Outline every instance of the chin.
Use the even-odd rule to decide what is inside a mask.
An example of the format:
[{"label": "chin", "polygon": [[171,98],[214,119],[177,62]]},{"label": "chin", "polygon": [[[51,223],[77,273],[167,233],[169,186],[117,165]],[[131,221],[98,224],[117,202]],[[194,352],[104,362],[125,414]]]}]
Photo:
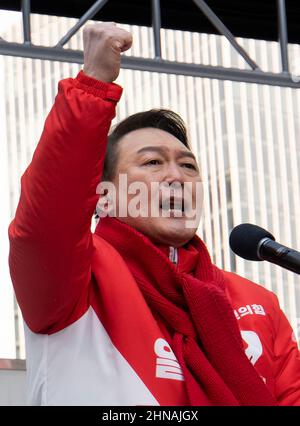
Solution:
[{"label": "chin", "polygon": [[180,247],[186,244],[195,234],[198,228],[190,228],[186,227],[186,218],[143,218],[139,217],[137,218],[118,218],[122,221],[136,229],[143,234],[149,237],[149,239],[155,243],[176,247]]},{"label": "chin", "polygon": [[160,219],[160,223],[155,224],[153,227],[152,238],[159,243],[168,245],[176,247],[179,247],[184,245],[193,238],[198,228],[187,228],[185,224],[186,220],[182,218],[178,219],[170,218]]}]

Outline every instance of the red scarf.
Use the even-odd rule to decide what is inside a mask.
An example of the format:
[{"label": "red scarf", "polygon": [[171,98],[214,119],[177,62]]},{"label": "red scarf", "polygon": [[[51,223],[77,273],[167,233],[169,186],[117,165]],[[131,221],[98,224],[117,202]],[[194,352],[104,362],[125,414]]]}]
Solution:
[{"label": "red scarf", "polygon": [[190,242],[191,246],[198,251],[198,259],[195,263],[194,276],[190,273],[179,272],[164,253],[155,246],[148,238],[131,227],[114,218],[102,218],[96,229],[96,233],[112,245],[125,260],[153,314],[162,318],[172,335],[172,347],[183,370],[190,405],[226,405],[230,406],[247,405],[277,405],[275,400],[248,359],[244,351],[242,339],[233,310],[225,293],[224,275],[212,264],[204,243],[196,235]]}]

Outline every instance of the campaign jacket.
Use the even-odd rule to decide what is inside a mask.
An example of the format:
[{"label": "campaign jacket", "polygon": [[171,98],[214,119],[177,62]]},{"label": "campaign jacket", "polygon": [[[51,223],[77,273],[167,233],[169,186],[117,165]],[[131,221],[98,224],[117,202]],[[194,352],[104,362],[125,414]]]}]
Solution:
[{"label": "campaign jacket", "polygon": [[[96,192],[102,173],[108,133],[122,89],[116,84],[97,81],[81,72],[76,78],[62,80],[53,106],[46,120],[42,135],[31,162],[21,179],[21,194],[15,217],[9,227],[10,249],[9,261],[11,275],[18,302],[24,316],[27,363],[28,403],[38,405],[187,405],[188,401],[182,371],[169,343],[165,328],[154,317],[123,258],[107,241],[91,232],[91,219],[99,196]],[[237,319],[248,357],[280,405],[300,405],[300,356],[291,326],[279,306],[276,296],[261,286],[230,272],[223,272],[226,278],[226,291]]]}]

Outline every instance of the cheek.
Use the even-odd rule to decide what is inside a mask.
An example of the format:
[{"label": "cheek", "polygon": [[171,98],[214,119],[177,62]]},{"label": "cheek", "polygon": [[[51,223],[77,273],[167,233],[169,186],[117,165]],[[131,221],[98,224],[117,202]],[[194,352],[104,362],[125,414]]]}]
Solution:
[{"label": "cheek", "polygon": [[155,184],[152,183],[158,181],[157,179],[154,179],[152,174],[146,172],[140,171],[136,171],[138,172],[128,174],[128,189],[132,188],[132,192],[136,193],[134,195],[130,194],[128,196],[132,198],[133,197],[137,195],[140,191],[136,191],[137,188],[141,188],[142,192],[143,190],[143,195],[150,203],[153,193],[155,193]]},{"label": "cheek", "polygon": [[196,202],[200,204],[200,203],[202,204],[203,203],[204,193],[203,182],[199,180],[193,183],[192,191],[192,195],[193,201],[195,204]]}]

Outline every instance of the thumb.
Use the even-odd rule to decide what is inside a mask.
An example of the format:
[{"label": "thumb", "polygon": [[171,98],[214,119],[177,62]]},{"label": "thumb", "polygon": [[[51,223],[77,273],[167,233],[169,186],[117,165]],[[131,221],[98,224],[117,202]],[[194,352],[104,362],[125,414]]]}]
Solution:
[{"label": "thumb", "polygon": [[132,35],[128,33],[127,33],[125,38],[122,41],[121,51],[124,52],[130,49],[132,45],[133,39],[132,40]]}]

